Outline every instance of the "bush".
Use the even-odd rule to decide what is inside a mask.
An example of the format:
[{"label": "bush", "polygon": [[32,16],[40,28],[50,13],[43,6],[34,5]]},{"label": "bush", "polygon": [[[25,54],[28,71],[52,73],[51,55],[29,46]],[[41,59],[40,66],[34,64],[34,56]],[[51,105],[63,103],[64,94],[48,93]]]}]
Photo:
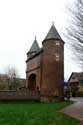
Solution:
[{"label": "bush", "polygon": [[83,97],[83,91],[79,91],[75,94],[79,97]]}]

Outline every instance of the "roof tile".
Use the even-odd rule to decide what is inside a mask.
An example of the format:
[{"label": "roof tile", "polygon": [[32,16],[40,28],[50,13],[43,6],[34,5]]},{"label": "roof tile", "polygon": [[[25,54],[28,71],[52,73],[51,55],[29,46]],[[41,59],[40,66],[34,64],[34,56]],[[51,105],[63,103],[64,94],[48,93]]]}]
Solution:
[{"label": "roof tile", "polygon": [[37,52],[41,49],[40,48],[36,39],[36,37],[29,51],[29,53],[33,52]]},{"label": "roof tile", "polygon": [[44,40],[45,42],[45,40],[54,39],[61,40],[62,42],[62,39],[56,29],[54,25],[53,24],[49,31],[47,35]]}]

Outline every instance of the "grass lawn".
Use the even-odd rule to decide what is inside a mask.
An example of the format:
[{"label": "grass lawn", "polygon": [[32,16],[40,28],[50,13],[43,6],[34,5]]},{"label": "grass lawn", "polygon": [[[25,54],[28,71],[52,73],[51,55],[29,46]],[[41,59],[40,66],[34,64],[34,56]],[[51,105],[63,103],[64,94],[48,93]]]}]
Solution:
[{"label": "grass lawn", "polygon": [[0,125],[82,125],[82,123],[81,122],[77,120],[67,116],[59,112],[56,111],[63,107],[64,107],[69,104],[71,103],[69,102],[57,102],[55,103],[35,103],[19,104],[0,104]]}]

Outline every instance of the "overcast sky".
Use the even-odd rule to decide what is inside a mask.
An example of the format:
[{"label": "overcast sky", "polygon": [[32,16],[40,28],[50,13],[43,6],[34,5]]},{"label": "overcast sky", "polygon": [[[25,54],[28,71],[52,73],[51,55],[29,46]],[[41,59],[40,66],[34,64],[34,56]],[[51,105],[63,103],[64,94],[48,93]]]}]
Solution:
[{"label": "overcast sky", "polygon": [[25,72],[26,68],[26,64],[25,61],[27,57],[26,58],[26,53],[27,53],[30,47],[34,40],[35,36],[37,37],[37,40],[40,46],[41,46],[42,40],[44,39],[48,32],[52,24],[52,20],[53,21],[55,26],[62,38],[65,42],[65,77],[68,77],[71,73],[73,71],[80,71],[76,64],[74,66],[73,64],[70,58],[71,58],[71,50],[70,52],[67,43],[67,41],[63,34],[65,32],[65,28],[67,24],[67,18],[65,10],[69,4],[71,7],[70,1],[72,4],[72,0],[0,0],[0,73],[4,73],[7,66],[9,65],[17,68],[19,73],[21,77],[26,77]]}]

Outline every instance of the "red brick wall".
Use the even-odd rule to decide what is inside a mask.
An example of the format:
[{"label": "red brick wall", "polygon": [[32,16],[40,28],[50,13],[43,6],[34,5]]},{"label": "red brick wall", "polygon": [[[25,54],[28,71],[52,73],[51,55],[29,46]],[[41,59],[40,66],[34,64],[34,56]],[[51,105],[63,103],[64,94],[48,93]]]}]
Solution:
[{"label": "red brick wall", "polygon": [[26,65],[27,65],[26,79],[26,89],[28,86],[28,79],[31,74],[36,74],[36,87],[37,85],[40,89],[40,61],[41,55],[37,55],[37,56],[29,60]]},{"label": "red brick wall", "polygon": [[[27,62],[27,66],[26,81],[26,88],[28,85],[28,79],[30,75],[34,73],[35,75],[36,73],[36,87],[37,85],[42,93],[45,92],[45,94],[47,94],[51,95],[51,93],[54,94],[55,94],[58,88],[59,93],[59,96],[63,95],[63,86],[62,84],[64,80],[64,43],[62,41],[52,40],[48,40],[43,43],[43,52],[42,52],[38,55],[35,57],[31,59]],[[50,100],[48,99],[52,100],[51,96],[49,98],[46,96],[42,97],[41,98],[41,102],[42,100],[46,101],[44,100]],[[56,61],[56,53],[58,53],[60,57],[59,56],[59,61]],[[56,42],[59,42],[60,44],[58,47],[56,44]]]},{"label": "red brick wall", "polygon": [[[56,46],[56,41],[54,40],[47,40],[49,41],[45,41],[43,44],[43,51],[44,49],[43,55],[42,74],[42,91],[45,91],[54,93],[56,90],[56,88],[60,89],[60,92],[62,96],[63,88],[62,84],[64,80],[64,44],[61,40],[60,43],[60,45],[58,46]],[[60,60],[58,61],[56,61],[55,53],[57,53],[55,52],[59,53],[60,57]]]},{"label": "red brick wall", "polygon": [[30,71],[40,66],[40,55],[38,55],[28,61],[26,65],[27,65],[27,71]]}]

